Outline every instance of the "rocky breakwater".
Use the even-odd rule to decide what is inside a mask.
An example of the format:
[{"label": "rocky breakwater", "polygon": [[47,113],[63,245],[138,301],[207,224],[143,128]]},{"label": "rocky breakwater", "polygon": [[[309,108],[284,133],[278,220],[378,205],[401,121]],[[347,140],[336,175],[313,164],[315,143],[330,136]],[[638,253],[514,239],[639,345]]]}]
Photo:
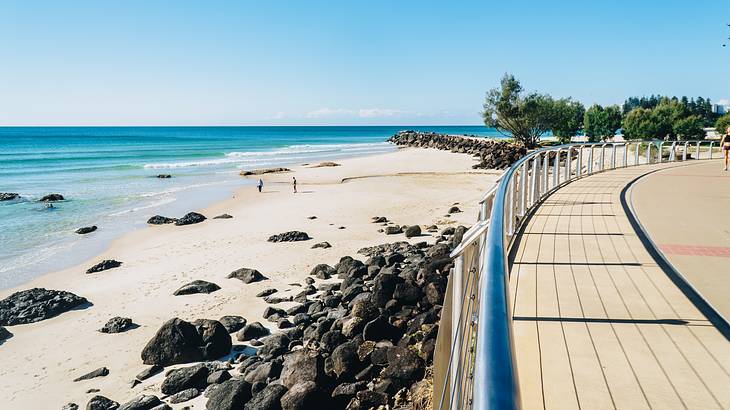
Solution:
[{"label": "rocky breakwater", "polygon": [[407,131],[399,132],[387,140],[399,146],[426,148],[433,148],[441,150],[447,150],[452,152],[469,154],[478,158],[480,162],[474,165],[475,169],[506,169],[528,152],[523,145],[509,142],[476,137],[468,137],[456,136],[427,132]]}]

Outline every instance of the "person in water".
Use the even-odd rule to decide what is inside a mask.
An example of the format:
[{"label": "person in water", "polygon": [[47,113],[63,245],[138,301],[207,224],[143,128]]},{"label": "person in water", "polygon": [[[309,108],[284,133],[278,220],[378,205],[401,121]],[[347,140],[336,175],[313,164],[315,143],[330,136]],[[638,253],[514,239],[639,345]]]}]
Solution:
[{"label": "person in water", "polygon": [[259,179],[257,186],[259,192],[262,192],[263,184],[264,186],[262,179]]},{"label": "person in water", "polygon": [[295,177],[293,177],[293,192],[296,193],[297,193],[297,182]]},{"label": "person in water", "polygon": [[724,160],[725,166],[724,170],[728,172],[728,166],[729,158],[728,158],[730,151],[730,127],[727,127],[725,134],[724,134],[720,143],[722,147],[723,152],[724,156]]}]

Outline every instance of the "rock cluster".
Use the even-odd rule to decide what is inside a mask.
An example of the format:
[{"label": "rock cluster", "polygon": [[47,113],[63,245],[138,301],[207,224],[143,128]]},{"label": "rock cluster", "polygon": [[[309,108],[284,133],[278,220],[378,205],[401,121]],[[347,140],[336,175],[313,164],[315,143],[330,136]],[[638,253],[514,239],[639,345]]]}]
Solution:
[{"label": "rock cluster", "polygon": [[141,358],[145,364],[165,366],[169,365],[217,359],[229,353],[232,345],[232,341],[225,327],[219,321],[200,319],[192,323],[177,318],[166,321],[144,348],[141,354]]},{"label": "rock cluster", "polygon": [[[241,316],[223,317],[220,321],[204,321],[222,327],[218,334],[236,332],[235,339],[257,347],[255,355],[238,354],[228,362],[206,362],[169,371],[161,387],[163,395],[171,395],[169,401],[187,400],[203,392],[208,399],[206,409],[276,409],[289,410],[315,408],[329,409],[410,408],[415,384],[422,380],[432,361],[441,309],[452,262],[448,253],[459,243],[466,227],[444,230],[435,244],[399,242],[364,248],[357,252],[367,257],[365,263],[346,255],[334,266],[319,264],[310,273],[323,280],[337,276],[342,282],[321,284],[317,288],[310,279],[301,294],[294,298],[297,304],[286,310],[269,306],[262,316],[283,330],[273,333],[259,322],[247,323]],[[202,360],[202,352],[214,344],[209,336],[206,340],[193,324],[174,319],[166,323],[145,349],[142,359],[148,364],[183,363]],[[231,347],[221,335],[215,354],[207,354],[208,360],[225,355]],[[277,290],[265,289],[258,296],[269,297]]]},{"label": "rock cluster", "polygon": [[286,242],[303,241],[311,239],[306,232],[296,231],[287,232],[270,236],[268,239],[269,242]]},{"label": "rock cluster", "polygon": [[0,193],[0,201],[7,201],[14,200],[20,198],[20,195],[17,193]]},{"label": "rock cluster", "polygon": [[399,132],[392,137],[388,141],[401,146],[432,148],[454,152],[470,154],[479,158],[480,162],[472,167],[476,169],[506,169],[528,152],[524,146],[508,142],[475,137],[468,137],[456,136],[427,132],[407,131]]},{"label": "rock cluster", "polygon": [[149,219],[148,219],[147,223],[149,224],[158,225],[174,223],[178,220],[174,218],[165,217],[160,215],[154,215],[154,216]]},{"label": "rock cluster", "polygon": [[86,303],[86,299],[65,291],[52,290],[48,290],[44,288],[34,288],[17,292],[0,301],[0,326],[4,326],[31,323],[50,318]]}]

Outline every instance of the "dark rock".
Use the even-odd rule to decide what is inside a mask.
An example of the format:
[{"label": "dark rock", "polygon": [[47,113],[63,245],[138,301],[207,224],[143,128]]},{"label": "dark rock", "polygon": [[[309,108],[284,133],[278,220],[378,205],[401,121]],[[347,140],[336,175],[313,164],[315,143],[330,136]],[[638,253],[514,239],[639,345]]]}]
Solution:
[{"label": "dark rock", "polygon": [[284,302],[289,302],[293,300],[294,299],[290,296],[285,297],[281,296],[266,296],[268,297],[264,297],[264,301],[269,304],[278,304]]},{"label": "dark rock", "polygon": [[177,219],[174,223],[178,226],[186,225],[195,224],[203,222],[207,218],[203,215],[195,212],[190,212],[185,215],[181,218]]},{"label": "dark rock", "polygon": [[177,393],[190,388],[205,389],[207,382],[207,378],[209,375],[209,369],[203,364],[198,364],[193,366],[170,370],[167,374],[166,377],[161,386],[161,392],[168,395]]},{"label": "dark rock", "polygon": [[251,385],[243,380],[235,379],[231,379],[222,383],[208,394],[208,401],[206,404],[206,409],[211,410],[240,410],[251,398]]},{"label": "dark rock", "polygon": [[178,220],[176,218],[172,218],[166,217],[159,215],[155,215],[148,219],[147,223],[149,224],[158,225],[174,223]]},{"label": "dark rock", "polygon": [[240,268],[230,273],[226,278],[233,278],[238,279],[247,284],[260,281],[266,278],[257,270],[250,268]]},{"label": "dark rock", "polygon": [[449,209],[448,213],[457,213],[461,212],[460,208],[456,206],[453,206]]},{"label": "dark rock", "polygon": [[272,168],[258,169],[241,171],[238,173],[242,176],[259,175],[273,173],[290,172],[291,170],[287,168],[279,167]]},{"label": "dark rock", "polygon": [[314,276],[320,279],[328,279],[336,273],[336,269],[326,264],[319,264],[314,267],[310,273],[311,276]]},{"label": "dark rock", "polygon": [[220,318],[219,321],[221,323],[228,333],[232,333],[237,331],[241,329],[246,325],[247,321],[246,319],[240,316],[231,315],[227,315]]},{"label": "dark rock", "polygon": [[132,318],[114,317],[109,319],[106,323],[99,331],[103,333],[119,333],[124,331],[128,329],[132,326]]},{"label": "dark rock", "polygon": [[258,322],[248,323],[244,328],[237,332],[236,337],[238,341],[248,341],[253,339],[257,339],[261,337],[266,336],[270,333],[268,329]]},{"label": "dark rock", "polygon": [[61,410],[78,410],[79,408],[79,406],[75,403],[68,403],[62,407]]},{"label": "dark rock", "polygon": [[398,234],[399,234],[403,232],[401,227],[399,226],[387,226],[384,231],[387,235]]},{"label": "dark rock", "polygon": [[359,381],[352,383],[343,383],[337,386],[332,392],[331,397],[333,398],[342,400],[346,402],[356,395],[358,391],[365,389],[368,383],[364,381]]},{"label": "dark rock", "polygon": [[210,320],[196,321],[195,325],[177,318],[173,318],[163,324],[152,339],[148,342],[142,352],[141,356],[145,364],[158,364],[163,366],[207,360],[216,359],[229,353],[232,345],[231,340],[225,328],[220,322]]},{"label": "dark rock", "polygon": [[414,226],[410,226],[405,229],[405,236],[408,238],[419,236],[421,235],[421,230],[420,226],[416,225],[412,225]]},{"label": "dark rock", "polygon": [[288,346],[291,341],[285,333],[276,333],[262,340],[263,344],[257,351],[257,355],[266,360],[271,357],[279,356],[286,352]]},{"label": "dark rock", "polygon": [[307,219],[312,220],[317,219],[317,216],[308,216]]},{"label": "dark rock", "polygon": [[169,397],[169,403],[174,404],[180,403],[191,400],[196,397],[200,396],[200,391],[195,388],[191,388],[179,392]]},{"label": "dark rock", "polygon": [[7,201],[14,200],[20,198],[20,195],[17,193],[0,193],[0,201]]},{"label": "dark rock", "polygon": [[258,382],[266,383],[279,377],[281,370],[281,364],[278,362],[272,361],[268,361],[250,367],[244,375],[244,381],[254,384]]},{"label": "dark rock", "polygon": [[352,376],[358,372],[364,367],[357,354],[358,344],[358,340],[353,340],[342,344],[333,351],[330,357],[325,360],[325,372],[333,377],[344,378]]},{"label": "dark rock", "polygon": [[174,296],[195,294],[204,293],[208,294],[216,291],[220,289],[220,287],[212,282],[208,282],[203,280],[196,280],[184,285],[175,291]]},{"label": "dark rock", "polygon": [[268,239],[269,242],[286,242],[303,241],[311,239],[306,232],[296,231],[287,232],[270,236]]},{"label": "dark rock", "polygon": [[312,249],[319,248],[327,249],[332,247],[330,243],[325,241],[323,242],[317,243],[315,244],[311,247]]},{"label": "dark rock", "polygon": [[325,407],[326,408],[320,400],[316,383],[311,381],[304,381],[294,385],[282,396],[280,401],[282,410],[306,410],[321,407]]},{"label": "dark rock", "polygon": [[393,298],[402,304],[410,305],[414,305],[422,298],[422,293],[419,287],[407,282],[397,283],[393,294]]},{"label": "dark rock", "polygon": [[351,313],[353,316],[361,318],[366,321],[369,321],[375,318],[379,315],[379,310],[373,303],[366,299],[362,300],[359,300],[353,303]]},{"label": "dark rock", "polygon": [[97,395],[90,399],[86,406],[86,410],[117,410],[119,407],[119,403],[109,399],[103,396]]},{"label": "dark rock", "polygon": [[277,320],[277,326],[280,330],[281,329],[291,328],[293,325],[288,319],[284,318]]},{"label": "dark rock", "polygon": [[398,339],[402,333],[399,329],[389,323],[386,317],[380,315],[379,317],[367,323],[364,328],[363,333],[363,339],[374,341],[389,340],[394,341]]},{"label": "dark rock", "polygon": [[76,382],[86,380],[98,377],[103,377],[109,375],[109,371],[107,367],[102,367],[97,369],[78,377],[72,381]]},{"label": "dark rock", "polygon": [[161,366],[156,364],[149,367],[147,368],[138,374],[136,375],[136,379],[142,381],[147,379],[163,371],[165,369]]},{"label": "dark rock", "polygon": [[383,371],[382,376],[398,379],[402,381],[411,383],[419,380],[422,378],[425,365],[422,359],[414,352],[410,349],[398,346],[394,346],[388,349],[387,355],[388,361],[388,366]]},{"label": "dark rock", "polygon": [[62,201],[65,199],[62,194],[50,194],[43,196],[40,200],[41,202],[45,202]]},{"label": "dark rock", "polygon": [[123,263],[115,260],[104,260],[97,264],[86,270],[86,274],[100,272],[106,270],[119,267]]},{"label": "dark rock", "polygon": [[361,409],[366,409],[377,408],[380,406],[387,404],[387,395],[383,393],[377,392],[370,390],[362,390],[357,393],[355,399],[352,400],[356,402],[353,406],[352,402],[348,408]]},{"label": "dark rock", "polygon": [[296,383],[309,382],[319,383],[323,381],[324,377],[324,361],[321,355],[314,350],[306,349],[300,349],[288,354],[284,356],[284,361],[281,373],[281,383],[291,389]]},{"label": "dark rock", "polygon": [[286,387],[280,384],[268,384],[265,388],[256,394],[244,407],[245,410],[281,410],[280,400],[287,391]]},{"label": "dark rock", "polygon": [[388,222],[387,218],[385,217],[380,216],[378,217],[373,217],[372,219],[372,223],[384,223]]},{"label": "dark rock", "polygon": [[268,288],[263,290],[256,295],[256,297],[264,297],[269,296],[277,292],[278,292],[278,290],[274,288]]},{"label": "dark rock", "polygon": [[[171,409],[166,405],[156,396],[152,395],[147,395],[143,394],[121,405],[118,410],[154,410]],[[157,407],[162,406],[164,407]]]},{"label": "dark rock", "polygon": [[8,326],[22,324],[32,323],[53,317],[84,304],[88,302],[86,299],[65,291],[49,290],[42,288],[33,288],[14,293],[0,301],[0,326]]},{"label": "dark rock", "polygon": [[277,315],[281,317],[283,316],[287,316],[287,314],[285,310],[269,306],[264,311],[262,315],[265,319],[267,319],[275,315]]},{"label": "dark rock", "polygon": [[231,374],[226,370],[218,370],[209,374],[206,380],[207,384],[219,384],[224,382],[232,378]]},{"label": "dark rock", "polygon": [[447,227],[442,230],[441,235],[445,236],[449,236],[454,234],[455,230],[455,228],[453,227]]},{"label": "dark rock", "polygon": [[224,213],[225,214],[218,215],[212,218],[215,219],[232,219],[233,217],[232,215]]},{"label": "dark rock", "polygon": [[292,323],[295,325],[305,324],[309,323],[311,320],[311,316],[305,313],[298,313],[294,315],[292,319]]},{"label": "dark rock", "polygon": [[0,327],[0,344],[2,344],[2,342],[8,339],[13,336],[11,332],[8,331],[5,327],[1,326]]},{"label": "dark rock", "polygon": [[156,178],[163,179],[167,179],[171,178],[171,175],[169,174],[160,174],[156,175]]},{"label": "dark rock", "polygon": [[389,274],[381,274],[376,279],[372,291],[372,302],[379,307],[384,307],[387,302],[391,299],[395,290],[396,284],[402,280],[395,275]]},{"label": "dark rock", "polygon": [[94,225],[92,226],[78,228],[75,232],[75,233],[80,234],[87,234],[93,232],[97,230],[97,226]]}]

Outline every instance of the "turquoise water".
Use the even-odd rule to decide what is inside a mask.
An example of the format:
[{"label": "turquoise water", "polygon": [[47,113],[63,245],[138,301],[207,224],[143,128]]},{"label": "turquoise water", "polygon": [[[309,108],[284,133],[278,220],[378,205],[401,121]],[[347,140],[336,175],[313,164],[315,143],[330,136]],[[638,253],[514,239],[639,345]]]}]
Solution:
[{"label": "turquoise water", "polygon": [[[393,151],[396,147],[384,141],[402,128],[456,134],[471,134],[500,137],[496,131],[480,126],[443,126],[425,127],[391,126],[333,127],[0,127],[0,192],[18,192],[22,200],[0,202],[0,289],[17,285],[41,274],[77,264],[99,252],[114,238],[137,227],[145,226],[145,221],[154,214],[179,216],[225,198],[236,188],[253,183],[238,176],[239,170],[298,164]],[[48,193],[60,193],[67,199],[48,210],[36,200]],[[83,236],[72,233],[76,228],[94,224],[100,228],[96,233]],[[159,173],[172,174],[170,179],[154,178]]]}]

